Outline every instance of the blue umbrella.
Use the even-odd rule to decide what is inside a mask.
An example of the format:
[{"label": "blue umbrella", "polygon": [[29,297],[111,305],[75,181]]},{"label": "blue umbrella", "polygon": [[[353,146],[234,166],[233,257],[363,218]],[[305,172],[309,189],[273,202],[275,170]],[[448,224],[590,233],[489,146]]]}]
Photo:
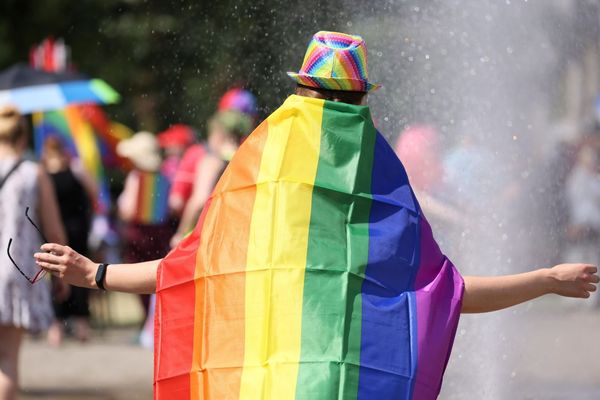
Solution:
[{"label": "blue umbrella", "polygon": [[83,75],[74,73],[50,73],[34,69],[23,64],[17,64],[12,67],[0,72],[0,105],[10,104],[15,106],[23,114],[61,109],[72,104],[90,103],[99,104],[109,104],[116,103],[120,98],[119,94],[105,82],[99,79],[86,79]]}]

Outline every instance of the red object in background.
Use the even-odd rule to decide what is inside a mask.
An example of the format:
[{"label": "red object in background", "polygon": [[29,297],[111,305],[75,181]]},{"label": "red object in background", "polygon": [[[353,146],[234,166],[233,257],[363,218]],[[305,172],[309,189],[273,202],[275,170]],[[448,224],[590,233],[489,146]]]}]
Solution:
[{"label": "red object in background", "polygon": [[176,196],[182,199],[184,204],[186,203],[191,195],[198,165],[204,156],[206,152],[204,145],[200,144],[195,144],[188,148],[184,154],[178,166],[178,168],[173,179],[169,196],[174,197]]},{"label": "red object in background", "polygon": [[171,126],[166,130],[158,134],[158,139],[160,147],[164,148],[174,146],[187,147],[191,145],[195,140],[195,136],[194,132],[192,128],[186,125],[182,124],[176,124]]},{"label": "red object in background", "polygon": [[30,49],[29,57],[30,59],[30,65],[38,69],[50,72],[63,72],[69,70],[69,49],[64,43],[63,39],[55,39],[51,37],[44,39],[40,45],[34,46]]},{"label": "red object in background", "polygon": [[84,118],[92,127],[100,139],[98,144],[101,150],[102,161],[106,167],[116,168],[120,168],[124,170],[128,170],[132,168],[132,164],[129,160],[118,155],[116,151],[116,147],[119,142],[129,136],[131,132],[121,132],[116,130],[120,129],[119,126],[109,119],[101,107],[94,104],[83,104],[78,106],[80,111]]}]

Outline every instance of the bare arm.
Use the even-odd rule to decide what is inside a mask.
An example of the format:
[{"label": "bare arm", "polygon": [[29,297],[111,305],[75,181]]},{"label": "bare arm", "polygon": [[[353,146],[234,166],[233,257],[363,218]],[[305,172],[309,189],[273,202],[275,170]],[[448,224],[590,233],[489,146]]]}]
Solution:
[{"label": "bare arm", "polygon": [[198,173],[195,178],[192,194],[183,211],[180,223],[177,230],[176,237],[172,244],[176,244],[177,241],[192,229],[195,225],[197,218],[209,197],[220,172],[223,167],[223,161],[213,155],[206,155],[202,160],[198,169]]},{"label": "bare arm", "polygon": [[53,185],[48,175],[41,166],[38,171],[39,193],[39,203],[37,213],[40,219],[41,229],[47,239],[54,242],[63,244],[67,244],[67,239],[60,213]]},{"label": "bare arm", "polygon": [[131,171],[126,178],[123,191],[118,198],[117,202],[118,210],[119,217],[124,221],[131,221],[135,215],[136,209],[136,198],[139,186],[139,179]]},{"label": "bare arm", "polygon": [[[96,289],[95,276],[99,265],[68,247],[52,243],[46,243],[40,249],[44,252],[39,252],[34,255],[37,265],[70,284],[77,286]],[[108,267],[105,279],[105,286],[107,290],[144,294],[154,293],[156,289],[156,275],[161,259],[131,264],[113,264]]]},{"label": "bare arm", "polygon": [[556,294],[567,297],[588,298],[591,292],[596,290],[595,286],[600,280],[597,274],[597,267],[587,264],[563,264],[550,268],[546,268],[520,274],[491,277],[466,276],[464,279],[465,283],[465,289],[461,313],[478,313],[495,311],[510,307],[536,298],[548,294]]}]

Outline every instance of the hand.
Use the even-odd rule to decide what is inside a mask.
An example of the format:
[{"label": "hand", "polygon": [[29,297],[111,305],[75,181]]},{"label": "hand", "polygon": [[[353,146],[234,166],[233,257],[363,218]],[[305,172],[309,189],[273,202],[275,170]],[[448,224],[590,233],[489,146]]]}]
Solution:
[{"label": "hand", "polygon": [[98,265],[67,246],[51,243],[47,243],[41,246],[42,252],[35,253],[34,256],[37,265],[51,274],[56,277],[64,280],[64,282],[77,286],[91,288],[96,288],[95,281],[95,276]]},{"label": "hand", "polygon": [[560,264],[549,269],[550,287],[551,292],[562,296],[580,298],[586,298],[590,297],[590,292],[596,291],[596,284],[600,282],[600,278],[597,274],[597,267],[589,264]]}]

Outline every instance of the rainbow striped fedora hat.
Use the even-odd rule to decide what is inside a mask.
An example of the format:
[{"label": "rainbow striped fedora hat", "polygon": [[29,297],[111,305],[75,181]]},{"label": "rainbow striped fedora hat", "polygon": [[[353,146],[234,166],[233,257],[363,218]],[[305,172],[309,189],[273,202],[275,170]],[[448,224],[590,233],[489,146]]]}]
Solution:
[{"label": "rainbow striped fedora hat", "polygon": [[314,35],[308,46],[301,69],[298,73],[288,72],[289,76],[296,82],[301,85],[333,90],[337,90],[367,92],[379,88],[380,85],[368,82],[367,54],[365,41],[359,36],[335,32],[321,31]]}]

